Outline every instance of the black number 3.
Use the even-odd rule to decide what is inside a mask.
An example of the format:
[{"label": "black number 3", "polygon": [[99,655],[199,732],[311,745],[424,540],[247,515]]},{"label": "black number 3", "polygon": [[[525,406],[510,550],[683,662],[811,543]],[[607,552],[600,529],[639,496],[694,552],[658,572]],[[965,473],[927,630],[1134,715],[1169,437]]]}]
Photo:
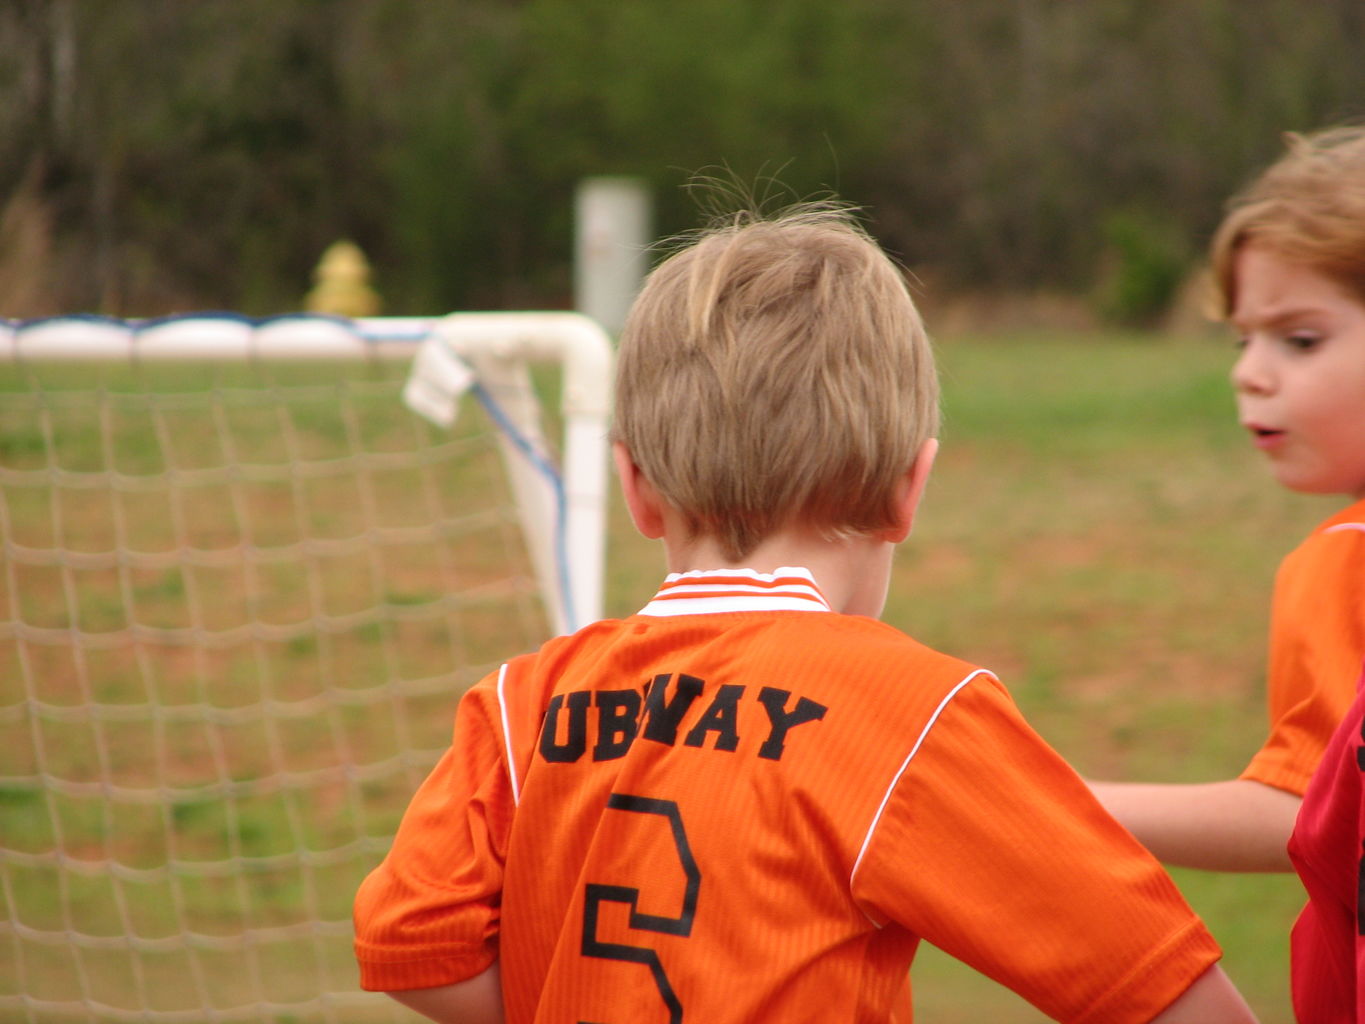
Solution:
[{"label": "black number 3", "polygon": [[669,1011],[670,1024],[680,1024],[683,1018],[683,1009],[656,951],[650,947],[603,942],[596,937],[599,907],[605,902],[626,904],[630,907],[629,927],[637,930],[684,937],[690,936],[695,913],[701,876],[691,851],[677,804],[671,801],[614,793],[608,799],[607,808],[636,813],[662,816],[669,824],[674,844],[686,881],[682,907],[677,918],[640,913],[638,909],[640,889],[630,887],[592,884],[586,886],[581,952],[586,956],[648,965],[661,996]]}]

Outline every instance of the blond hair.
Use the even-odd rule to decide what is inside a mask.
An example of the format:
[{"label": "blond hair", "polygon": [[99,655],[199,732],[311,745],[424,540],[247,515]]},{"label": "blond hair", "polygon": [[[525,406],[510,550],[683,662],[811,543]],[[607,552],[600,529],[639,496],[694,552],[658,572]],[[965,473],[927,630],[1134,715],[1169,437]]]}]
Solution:
[{"label": "blond hair", "polygon": [[738,562],[774,530],[793,522],[814,527],[831,537],[867,534],[894,524],[896,484],[938,425],[938,387],[929,342],[902,273],[842,207],[809,204],[768,219],[743,214],[702,232],[651,272],[627,319],[620,344],[613,433],[663,499],[682,514],[692,534],[715,538],[727,558]]},{"label": "blond hair", "polygon": [[1211,259],[1222,315],[1230,315],[1236,300],[1236,256],[1243,247],[1253,242],[1292,262],[1302,264],[1332,279],[1365,303],[1365,125],[1336,126],[1310,135],[1287,134],[1287,152],[1230,201],[1227,214],[1211,242]]}]

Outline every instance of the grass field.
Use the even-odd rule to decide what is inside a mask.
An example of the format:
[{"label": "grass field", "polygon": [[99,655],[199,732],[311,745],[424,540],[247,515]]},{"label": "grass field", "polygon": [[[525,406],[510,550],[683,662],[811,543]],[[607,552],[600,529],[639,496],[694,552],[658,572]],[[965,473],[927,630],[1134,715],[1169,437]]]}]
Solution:
[{"label": "grass field", "polygon": [[[506,603],[445,600],[453,585],[479,593],[506,530],[478,521],[464,542],[448,526],[409,544],[408,508],[421,504],[448,525],[470,493],[490,487],[486,463],[458,452],[423,457],[359,488],[329,475],[331,444],[382,452],[404,427],[368,413],[360,390],[354,412],[338,420],[327,396],[294,414],[288,443],[323,468],[302,480],[266,472],[254,484],[208,473],[169,516],[204,528],[198,547],[213,551],[217,533],[249,526],[260,554],[247,569],[220,557],[174,573],[152,559],[131,569],[10,566],[0,620],[0,776],[0,846],[7,917],[50,935],[72,930],[107,937],[132,926],[152,950],[186,928],[217,942],[243,923],[273,935],[318,914],[341,928],[356,877],[374,859],[410,785],[446,734],[453,695],[484,663],[527,645],[525,597],[509,593]],[[899,556],[886,619],[923,641],[996,670],[1042,735],[1090,777],[1207,781],[1237,773],[1265,734],[1263,675],[1265,628],[1272,575],[1278,561],[1332,505],[1278,490],[1236,426],[1225,376],[1232,352],[1221,340],[1079,335],[950,338],[938,346],[945,387],[944,446],[914,535]],[[1226,947],[1226,966],[1267,1024],[1288,1024],[1287,933],[1302,896],[1295,878],[1177,873],[1177,881]],[[168,512],[163,495],[130,488],[111,518],[74,499],[61,512],[21,487],[4,490],[6,534],[41,548],[58,532],[71,550],[156,546],[141,524]],[[913,971],[920,1024],[1023,1024],[1040,1016],[1002,989],[927,949]],[[274,978],[286,958],[242,956],[260,1001],[306,1001],[309,987],[353,985],[344,936],[333,931],[293,976]],[[663,566],[657,548],[633,535],[616,500],[609,544],[608,614],[628,614],[653,592]],[[198,656],[170,645],[163,660],[111,643],[79,658],[46,641],[19,644],[19,622],[50,638],[75,616],[87,631],[116,635],[136,619],[146,640],[188,631],[215,644]],[[72,995],[61,949],[26,947],[24,974],[0,965],[0,996],[37,984],[51,1001]],[[74,440],[61,458],[97,470],[113,457],[122,473],[159,472],[156,456],[129,439],[121,453]],[[7,464],[40,465],[51,442],[23,418],[0,421],[0,452]],[[119,863],[113,878],[57,875],[46,857],[64,842],[67,854]],[[203,970],[215,950],[209,940],[198,961],[178,955],[122,985],[159,991],[155,978]],[[83,785],[110,772],[135,796],[113,813]],[[90,968],[102,950],[89,949],[84,984],[121,1000],[117,966]],[[199,453],[187,427],[161,416],[159,440]],[[316,1013],[266,1013],[261,1020],[361,1019],[327,1005]],[[353,539],[376,524],[397,531],[377,555]],[[232,858],[250,869],[232,889],[216,872]],[[288,557],[307,532],[327,543],[298,549],[309,570],[295,571]],[[246,615],[272,627],[234,643]],[[155,764],[139,759],[149,734],[158,737]],[[166,716],[145,712],[153,698],[178,710]],[[242,785],[253,774],[274,780],[263,788]],[[265,447],[254,463],[274,465]]]}]

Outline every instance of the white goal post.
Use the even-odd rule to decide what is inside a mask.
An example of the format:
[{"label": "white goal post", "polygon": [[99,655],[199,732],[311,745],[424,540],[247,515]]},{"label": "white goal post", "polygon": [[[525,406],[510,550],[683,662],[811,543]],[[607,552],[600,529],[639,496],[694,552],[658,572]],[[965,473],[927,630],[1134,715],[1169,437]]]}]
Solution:
[{"label": "white goal post", "polygon": [[361,878],[383,855],[409,796],[448,743],[458,694],[504,659],[602,615],[611,352],[606,332],[577,313],[537,312],[354,320],[302,315],[262,319],[206,313],[132,323],[91,316],[0,324],[0,1021],[39,1022],[415,1021],[393,1001],[357,990],[349,905]]},{"label": "white goal post", "polygon": [[[490,401],[493,417],[506,417],[505,429],[499,436],[523,516],[523,529],[559,633],[567,633],[601,617],[607,483],[606,449],[611,387],[611,347],[606,333],[591,319],[570,313],[467,313],[447,316],[433,325],[418,357],[405,396],[411,406],[438,422],[449,423],[455,413],[449,401],[456,397],[442,353],[453,353],[474,368],[474,385],[480,395],[507,395],[505,401]],[[527,378],[529,364],[548,363],[562,367],[561,410],[563,419],[562,474],[543,464],[539,409]],[[439,363],[445,371],[421,372]]]}]

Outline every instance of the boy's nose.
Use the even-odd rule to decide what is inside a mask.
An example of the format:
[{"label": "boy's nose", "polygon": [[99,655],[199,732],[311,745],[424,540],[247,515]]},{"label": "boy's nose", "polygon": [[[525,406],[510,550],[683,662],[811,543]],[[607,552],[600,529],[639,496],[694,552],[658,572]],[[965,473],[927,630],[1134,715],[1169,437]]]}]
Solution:
[{"label": "boy's nose", "polygon": [[1242,350],[1231,371],[1231,381],[1236,391],[1243,393],[1266,393],[1273,389],[1274,381],[1272,372],[1255,341],[1249,341]]}]

